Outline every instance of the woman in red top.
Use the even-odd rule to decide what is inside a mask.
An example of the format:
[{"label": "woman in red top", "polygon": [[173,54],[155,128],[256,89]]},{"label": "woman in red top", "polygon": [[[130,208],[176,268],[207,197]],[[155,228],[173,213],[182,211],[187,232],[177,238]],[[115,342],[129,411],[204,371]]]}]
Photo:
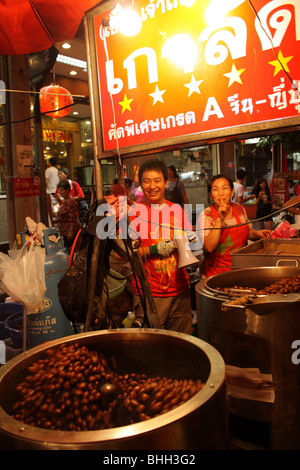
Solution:
[{"label": "woman in red top", "polygon": [[230,202],[234,192],[233,184],[229,177],[220,174],[213,177],[210,181],[207,188],[209,198],[213,200],[214,204],[203,211],[197,222],[197,229],[199,236],[203,241],[204,250],[206,254],[205,259],[205,277],[209,277],[227,271],[231,270],[231,254],[241,248],[247,245],[248,239],[255,240],[262,238],[269,238],[271,230],[254,230],[248,218],[244,207],[240,204]]}]

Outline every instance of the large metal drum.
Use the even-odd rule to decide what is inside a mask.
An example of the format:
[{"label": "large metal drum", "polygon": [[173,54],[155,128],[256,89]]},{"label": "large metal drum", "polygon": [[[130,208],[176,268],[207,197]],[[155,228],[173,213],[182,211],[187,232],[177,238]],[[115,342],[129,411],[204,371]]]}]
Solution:
[{"label": "large metal drum", "polygon": [[[221,356],[212,346],[193,336],[163,330],[126,329],[122,330],[107,330],[85,333],[50,342],[34,348],[13,359],[0,369],[0,449],[99,449],[106,450],[129,449],[163,450],[200,449],[226,449],[228,441],[228,429],[225,384],[225,365]],[[164,376],[175,379],[200,379],[205,382],[204,387],[185,403],[170,411],[143,422],[115,428],[92,431],[62,431],[48,430],[26,425],[12,418],[10,411],[14,399],[12,391],[24,376],[24,371],[29,365],[43,357],[49,348],[53,349],[63,344],[69,345],[77,343],[79,347],[83,345],[115,358],[120,373],[143,373],[150,377]]]},{"label": "large metal drum", "polygon": [[[230,271],[200,281],[196,287],[198,327],[198,334],[200,338],[212,345],[219,351],[224,359],[227,370],[238,375],[232,381],[237,388],[231,387],[227,372],[229,417],[234,417],[234,422],[239,424],[241,433],[238,437],[263,448],[280,449],[300,449],[300,365],[292,361],[294,351],[293,346],[295,340],[300,340],[300,294],[274,296],[268,300],[247,305],[233,305],[226,293],[219,292],[218,288],[239,286],[260,289],[282,279],[300,275],[300,269],[291,267],[262,267]],[[247,380],[247,374],[255,369],[258,371],[257,384]],[[253,390],[256,386],[262,390]]]}]

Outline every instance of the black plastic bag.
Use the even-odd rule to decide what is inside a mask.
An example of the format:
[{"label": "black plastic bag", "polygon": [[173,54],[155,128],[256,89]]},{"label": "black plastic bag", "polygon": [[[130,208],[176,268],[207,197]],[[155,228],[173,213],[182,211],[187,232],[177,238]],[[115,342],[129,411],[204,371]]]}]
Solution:
[{"label": "black plastic bag", "polygon": [[72,322],[82,323],[85,320],[87,308],[88,283],[89,277],[89,271],[88,266],[91,254],[93,243],[93,237],[87,232],[81,231],[75,243],[74,254],[70,265],[67,271],[58,284],[58,297],[63,310],[67,318]]}]

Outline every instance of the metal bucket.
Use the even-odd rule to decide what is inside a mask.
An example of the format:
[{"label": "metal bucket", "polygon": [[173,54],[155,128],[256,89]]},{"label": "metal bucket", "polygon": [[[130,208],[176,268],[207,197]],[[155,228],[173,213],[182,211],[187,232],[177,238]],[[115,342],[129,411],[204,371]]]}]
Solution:
[{"label": "metal bucket", "polygon": [[[293,296],[278,296],[281,300],[241,306],[230,304],[228,295],[218,291],[218,287],[253,287],[260,289],[284,278],[300,275],[300,269],[291,267],[262,267],[236,270],[220,274],[200,281],[196,286],[197,300],[198,334],[200,338],[212,345],[218,350],[224,359],[227,371],[236,368],[239,375],[235,380],[238,388],[231,387],[227,372],[228,388],[228,403],[230,415],[237,417],[244,428],[252,429],[246,439],[265,448],[278,449],[300,449],[300,366],[292,361],[293,351],[292,346],[295,340],[300,340],[299,300],[289,301]],[[254,383],[246,383],[243,378],[252,369],[258,369],[258,386],[266,388],[253,394]],[[261,439],[255,439],[261,433]]]},{"label": "metal bucket", "polygon": [[[214,449],[226,449],[228,442],[228,429],[225,386],[225,365],[221,356],[213,347],[193,336],[163,330],[126,329],[122,330],[107,330],[85,333],[50,342],[23,353],[0,369],[0,449],[87,449],[92,450],[143,449],[147,450]],[[24,376],[24,371],[29,365],[43,357],[47,349],[57,347],[61,344],[67,345],[72,343],[98,350],[105,354],[114,356],[120,373],[143,373],[151,377],[164,376],[175,379],[188,378],[194,379],[199,378],[206,383],[203,388],[185,403],[170,411],[143,422],[115,428],[103,430],[81,432],[48,430],[26,425],[12,418],[9,411],[14,401],[12,391]]]}]

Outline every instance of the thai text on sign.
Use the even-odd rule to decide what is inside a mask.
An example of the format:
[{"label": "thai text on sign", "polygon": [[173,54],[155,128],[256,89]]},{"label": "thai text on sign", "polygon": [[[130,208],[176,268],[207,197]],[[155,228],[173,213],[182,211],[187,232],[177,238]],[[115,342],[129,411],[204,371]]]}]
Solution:
[{"label": "thai text on sign", "polygon": [[110,12],[106,11],[94,18],[98,73],[100,87],[103,145],[105,150],[128,147],[171,138],[196,134],[240,126],[298,117],[300,112],[300,98],[298,89],[300,84],[300,0],[254,0],[250,3],[245,0],[154,0],[149,2],[135,1],[130,9],[134,12],[139,25],[138,32],[133,36],[126,36],[116,29],[104,27],[102,21]]}]

